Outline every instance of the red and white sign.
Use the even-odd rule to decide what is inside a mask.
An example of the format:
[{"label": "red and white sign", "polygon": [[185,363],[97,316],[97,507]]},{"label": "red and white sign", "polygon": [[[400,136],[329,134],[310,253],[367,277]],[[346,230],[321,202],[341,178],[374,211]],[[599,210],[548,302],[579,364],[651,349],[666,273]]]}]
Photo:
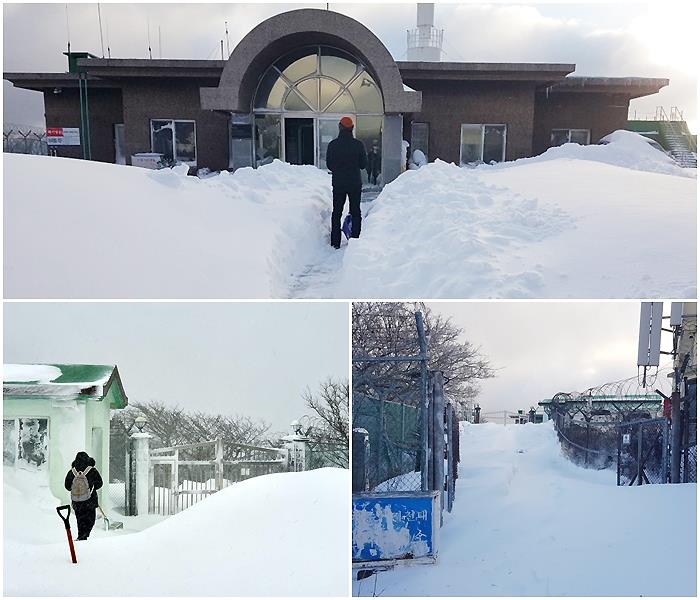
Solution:
[{"label": "red and white sign", "polygon": [[46,140],[48,145],[59,146],[80,146],[80,135],[79,128],[47,127],[46,130]]}]

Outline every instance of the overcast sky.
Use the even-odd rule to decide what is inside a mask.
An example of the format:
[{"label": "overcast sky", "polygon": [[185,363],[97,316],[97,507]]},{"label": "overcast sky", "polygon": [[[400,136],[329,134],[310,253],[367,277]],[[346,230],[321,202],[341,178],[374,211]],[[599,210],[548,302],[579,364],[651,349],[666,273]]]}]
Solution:
[{"label": "overcast sky", "polygon": [[[483,382],[479,400],[483,413],[506,410],[526,409],[560,392],[580,391],[637,375],[637,356],[640,302],[478,302],[444,303],[426,303],[436,312],[452,318],[453,322],[465,331],[465,338],[478,347],[496,369],[496,377]],[[663,334],[662,350],[671,350],[671,335]],[[658,379],[655,386],[666,390],[667,383]],[[671,365],[671,358],[662,356],[661,365]],[[670,314],[670,303],[665,303],[664,314]]]},{"label": "overcast sky", "polygon": [[[438,3],[435,10],[436,26],[445,30],[445,61],[524,62],[557,62],[578,64],[575,75],[665,77],[672,83],[658,94],[632,102],[639,115],[654,113],[656,106],[679,106],[694,132],[697,126],[697,1],[655,0],[651,2],[514,4]],[[220,40],[225,38],[224,22],[228,20],[230,49],[257,24],[274,14],[301,7],[326,8],[323,3],[276,4],[101,4],[103,45],[100,41],[97,4],[71,4],[68,10],[72,50],[106,54],[108,45],[114,58],[148,58],[148,28],[154,58],[220,59]],[[64,71],[67,33],[65,3],[49,4],[4,4],[4,71]],[[355,18],[372,30],[397,60],[406,59],[406,30],[415,26],[416,4],[331,3],[329,8]],[[16,90],[4,81],[4,122],[43,125],[43,100],[39,93]]]},{"label": "overcast sky", "polygon": [[308,412],[301,397],[307,386],[313,390],[327,377],[348,379],[348,306],[344,303],[6,303],[4,307],[4,363],[74,363],[117,364],[130,401],[160,401],[169,405],[215,413],[245,415],[271,423],[274,431],[287,433],[290,423]]}]

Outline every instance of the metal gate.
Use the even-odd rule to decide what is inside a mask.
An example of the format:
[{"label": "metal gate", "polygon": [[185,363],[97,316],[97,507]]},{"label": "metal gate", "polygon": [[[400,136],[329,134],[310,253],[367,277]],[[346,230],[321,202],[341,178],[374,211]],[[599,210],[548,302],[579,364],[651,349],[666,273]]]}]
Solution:
[{"label": "metal gate", "polygon": [[617,486],[624,486],[667,483],[669,479],[669,426],[666,418],[658,418],[617,424],[618,434],[617,463]]},{"label": "metal gate", "polygon": [[288,454],[286,449],[229,443],[219,440],[155,449],[150,451],[149,462],[149,513],[170,515],[181,511],[234,483],[261,475],[286,471],[288,463]]}]

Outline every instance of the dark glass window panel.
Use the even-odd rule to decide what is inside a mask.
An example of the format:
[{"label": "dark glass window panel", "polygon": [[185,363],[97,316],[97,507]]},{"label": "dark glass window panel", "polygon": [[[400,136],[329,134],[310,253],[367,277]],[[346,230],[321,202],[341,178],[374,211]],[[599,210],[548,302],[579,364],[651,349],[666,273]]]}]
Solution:
[{"label": "dark glass window panel", "polygon": [[262,116],[257,116],[255,120],[256,166],[267,164],[281,157],[280,151],[281,133],[281,117],[277,115],[266,115]]},{"label": "dark glass window panel", "polygon": [[181,122],[175,121],[175,134],[176,160],[184,162],[196,162],[195,126],[195,122]]},{"label": "dark glass window panel", "polygon": [[570,141],[582,145],[588,145],[590,136],[589,134],[589,130],[575,129],[570,131]]},{"label": "dark glass window panel", "polygon": [[505,126],[501,125],[485,125],[484,130],[483,159],[486,164],[493,162],[500,162],[504,160],[505,140]]},{"label": "dark glass window panel", "polygon": [[428,158],[429,152],[429,123],[412,123],[411,128],[411,150],[413,151],[419,148]]},{"label": "dark glass window panel", "polygon": [[550,142],[550,147],[559,146],[569,141],[569,130],[565,129],[555,129],[551,131]]},{"label": "dark glass window panel", "polygon": [[461,129],[461,143],[460,160],[461,164],[467,164],[481,161],[482,135],[482,126],[474,124],[462,124]]},{"label": "dark glass window panel", "polygon": [[174,155],[173,140],[173,135],[174,125],[172,121],[158,120],[151,121],[152,133],[152,151],[158,153],[162,154],[165,159],[172,160]]}]

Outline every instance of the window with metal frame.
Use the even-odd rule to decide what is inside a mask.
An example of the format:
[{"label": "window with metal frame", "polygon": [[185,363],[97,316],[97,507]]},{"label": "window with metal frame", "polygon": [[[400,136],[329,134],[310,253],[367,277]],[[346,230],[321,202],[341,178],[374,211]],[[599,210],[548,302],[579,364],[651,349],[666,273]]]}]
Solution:
[{"label": "window with metal frame", "polygon": [[427,158],[429,155],[429,123],[425,122],[411,122],[411,151],[420,150]]},{"label": "window with metal frame", "polygon": [[550,136],[550,147],[558,146],[567,143],[576,143],[582,145],[586,145],[590,144],[590,129],[572,129],[560,128],[558,129],[552,129]]},{"label": "window with metal frame", "polygon": [[341,50],[326,46],[308,46],[297,50],[280,58],[271,65],[261,79],[253,99],[253,110],[256,114],[267,113],[306,112],[339,114],[370,115],[383,115],[383,98],[379,87],[372,76],[358,59]]},{"label": "window with metal frame", "polygon": [[151,151],[162,154],[164,162],[182,163],[193,167],[197,165],[196,144],[196,122],[192,120],[158,119],[151,119],[150,123],[151,137]]},{"label": "window with metal frame", "polygon": [[460,164],[503,162],[505,158],[507,125],[503,124],[462,124],[460,135]]}]

